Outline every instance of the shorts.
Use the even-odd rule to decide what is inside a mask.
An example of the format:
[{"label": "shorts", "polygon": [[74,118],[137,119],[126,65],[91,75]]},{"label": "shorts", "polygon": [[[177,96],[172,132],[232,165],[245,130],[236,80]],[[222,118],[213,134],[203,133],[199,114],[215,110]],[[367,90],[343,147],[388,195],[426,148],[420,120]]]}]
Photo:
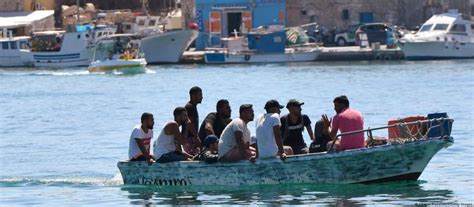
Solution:
[{"label": "shorts", "polygon": [[157,162],[162,163],[172,162],[183,161],[185,160],[185,156],[180,152],[178,151],[174,151],[162,155],[157,161]]}]

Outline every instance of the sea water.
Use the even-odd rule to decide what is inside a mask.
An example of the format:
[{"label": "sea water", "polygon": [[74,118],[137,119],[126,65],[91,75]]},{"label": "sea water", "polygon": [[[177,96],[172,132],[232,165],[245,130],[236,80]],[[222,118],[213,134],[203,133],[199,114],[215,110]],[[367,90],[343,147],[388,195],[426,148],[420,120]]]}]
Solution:
[{"label": "sea water", "polygon": [[[474,200],[474,131],[474,60],[460,60],[456,61],[391,62],[320,62],[289,64],[243,65],[177,65],[149,66],[146,74],[89,74],[85,68],[44,69],[0,68],[0,206],[47,206],[96,205],[100,206],[174,204],[285,204],[404,205],[427,204],[472,204]],[[172,112],[175,107],[182,106],[188,101],[190,88],[196,85],[203,89],[204,99],[198,107],[201,122],[207,113],[215,111],[216,102],[220,99],[229,99],[232,109],[232,117],[237,117],[239,105],[246,103],[253,104],[256,115],[264,112],[264,103],[270,99],[277,99],[284,105],[289,99],[296,98],[304,101],[303,112],[309,116],[313,124],[324,114],[334,115],[332,100],[339,95],[347,95],[353,108],[363,112],[366,128],[386,125],[388,120],[413,115],[424,115],[435,112],[446,112],[454,121],[452,133],[454,144],[435,155],[418,181],[385,183],[369,185],[296,185],[187,188],[158,188],[123,185],[116,163],[127,158],[129,138],[132,128],[139,123],[141,112],[152,112],[155,116],[155,139],[166,121],[172,119]],[[255,134],[255,123],[251,122],[248,127]],[[375,133],[381,136],[387,136],[386,130]],[[309,144],[309,138],[305,131],[305,140]]]}]

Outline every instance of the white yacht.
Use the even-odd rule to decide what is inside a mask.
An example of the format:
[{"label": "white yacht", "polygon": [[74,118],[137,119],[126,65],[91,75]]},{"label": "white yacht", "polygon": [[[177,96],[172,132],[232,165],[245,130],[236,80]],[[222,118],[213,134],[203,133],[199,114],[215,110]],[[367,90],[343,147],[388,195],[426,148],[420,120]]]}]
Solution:
[{"label": "white yacht", "polygon": [[148,16],[137,16],[135,22],[124,26],[128,29],[124,32],[135,34],[141,36],[141,48],[145,55],[146,60],[149,64],[164,63],[178,63],[180,60],[184,52],[197,37],[199,31],[187,29],[180,29],[182,25],[174,26],[176,23],[172,17]]},{"label": "white yacht", "polygon": [[399,46],[402,50],[406,59],[412,60],[435,59],[449,59],[474,58],[474,22],[472,21],[464,20],[461,15],[456,12],[450,12],[442,14],[435,15],[425,22],[417,33],[413,34],[409,34],[399,40]]},{"label": "white yacht", "polygon": [[30,38],[30,37],[26,36],[22,36],[14,37],[9,33],[6,30],[0,34],[0,67],[19,67],[24,66],[24,63],[21,57],[20,52],[21,49],[29,49],[28,42]]}]

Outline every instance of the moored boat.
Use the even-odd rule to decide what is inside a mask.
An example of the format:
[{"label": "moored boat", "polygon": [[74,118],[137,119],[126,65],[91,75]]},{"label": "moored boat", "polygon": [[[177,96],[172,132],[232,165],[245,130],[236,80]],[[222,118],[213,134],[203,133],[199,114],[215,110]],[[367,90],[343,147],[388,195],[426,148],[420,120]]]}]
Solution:
[{"label": "moored boat", "polygon": [[7,35],[7,34],[6,30],[1,36],[0,34],[0,67],[18,67],[25,66],[24,62],[21,56],[20,51],[22,49],[26,49],[29,47],[28,44],[30,37],[26,36],[13,37],[12,35]]},{"label": "moored boat", "polygon": [[401,180],[417,180],[431,159],[439,150],[452,144],[454,140],[450,135],[453,120],[446,118],[435,118],[426,120],[407,123],[399,123],[389,126],[346,133],[341,135],[366,132],[372,141],[372,131],[390,128],[403,127],[414,125],[423,125],[427,127],[423,136],[411,136],[404,139],[399,138],[391,141],[386,144],[374,145],[369,143],[367,148],[342,151],[340,152],[318,153],[302,155],[290,156],[284,161],[276,158],[268,159],[258,159],[254,163],[247,161],[242,161],[234,163],[220,163],[208,164],[196,161],[187,161],[167,163],[155,163],[122,161],[117,164],[123,178],[124,184],[153,185],[160,186],[228,186],[274,184],[302,184],[325,183],[339,183],[343,184],[379,182]]},{"label": "moored boat", "polygon": [[410,34],[406,35],[397,43],[403,52],[406,59],[412,60],[449,59],[474,58],[474,22],[463,19],[461,14],[454,12],[435,15],[423,24],[420,29],[416,34]]}]

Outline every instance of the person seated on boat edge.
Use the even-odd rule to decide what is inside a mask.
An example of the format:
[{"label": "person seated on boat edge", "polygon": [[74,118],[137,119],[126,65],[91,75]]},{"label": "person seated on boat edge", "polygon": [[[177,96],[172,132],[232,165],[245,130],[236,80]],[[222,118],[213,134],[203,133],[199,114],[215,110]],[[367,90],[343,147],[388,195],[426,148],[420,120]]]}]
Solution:
[{"label": "person seated on boat edge", "polygon": [[331,139],[327,131],[325,130],[324,129],[324,123],[322,119],[318,121],[317,121],[315,125],[314,134],[315,138],[311,144],[310,143],[309,152],[310,153],[324,152],[327,151],[327,143],[332,140]]},{"label": "person seated on boat edge", "polygon": [[337,114],[332,118],[331,122],[327,116],[323,114],[322,119],[324,123],[324,129],[329,135],[333,141],[328,142],[328,150],[334,141],[336,142],[334,145],[336,150],[340,151],[350,149],[364,148],[365,146],[364,134],[363,132],[355,134],[347,135],[342,136],[340,140],[335,140],[338,130],[343,133],[359,130],[363,130],[363,125],[364,123],[362,114],[360,112],[350,108],[350,104],[348,98],[344,95],[337,97],[333,100],[334,105],[334,109]]},{"label": "person seated on boat edge", "polygon": [[252,108],[252,104],[242,104],[239,109],[239,118],[234,119],[227,125],[222,133],[218,146],[219,161],[228,162],[234,162],[242,160],[247,160],[254,161],[256,156],[255,152],[255,148],[250,146],[250,133],[247,127],[247,124],[254,119],[254,112]]},{"label": "person seated on boat edge", "polygon": [[283,145],[283,141],[281,137],[280,126],[280,111],[284,106],[280,105],[277,100],[270,100],[266,102],[264,109],[267,111],[259,115],[256,119],[256,125],[257,151],[258,157],[259,159],[280,157],[280,159],[285,160],[286,156]]},{"label": "person seated on boat edge", "polygon": [[181,132],[180,133],[179,127],[184,125],[189,121],[187,113],[185,107],[176,107],[173,113],[175,119],[167,122],[162,129],[160,134],[154,143],[154,154],[157,160],[156,161],[160,163],[172,162],[179,161],[183,161],[192,158],[192,156],[182,151],[182,147],[185,143],[185,139]]},{"label": "person seated on boat edge", "polygon": [[227,125],[232,121],[231,116],[231,108],[229,102],[225,99],[221,99],[217,102],[216,107],[216,112],[212,112],[208,114],[201,124],[199,131],[199,137],[201,140],[202,143],[208,135],[215,135],[219,139],[222,133],[222,132]]},{"label": "person seated on boat edge", "polygon": [[194,156],[198,154],[200,150],[201,146],[201,141],[198,136],[199,122],[199,114],[197,109],[197,105],[201,103],[203,99],[202,88],[195,86],[190,89],[189,94],[190,99],[188,103],[186,103],[185,108],[187,112],[189,120],[182,128],[186,138],[184,148],[186,152]]},{"label": "person seated on boat edge", "polygon": [[153,115],[150,113],[143,113],[141,116],[141,124],[136,125],[133,130],[130,137],[129,148],[129,161],[145,161],[152,162],[154,161],[154,157],[150,155],[150,142],[153,137],[153,133],[154,119]]},{"label": "person seated on boat edge", "polygon": [[217,136],[213,135],[209,135],[204,139],[203,144],[203,148],[200,153],[193,158],[193,160],[204,161],[207,163],[214,163],[218,161],[218,143],[219,139]]},{"label": "person seated on boat edge", "polygon": [[306,114],[302,114],[302,110],[301,106],[305,103],[295,99],[288,100],[286,107],[289,112],[287,115],[281,117],[281,132],[283,139],[283,145],[290,146],[295,154],[305,154],[309,153],[309,149],[304,141],[303,135],[305,127],[311,140],[315,140],[314,139],[310,118]]}]

